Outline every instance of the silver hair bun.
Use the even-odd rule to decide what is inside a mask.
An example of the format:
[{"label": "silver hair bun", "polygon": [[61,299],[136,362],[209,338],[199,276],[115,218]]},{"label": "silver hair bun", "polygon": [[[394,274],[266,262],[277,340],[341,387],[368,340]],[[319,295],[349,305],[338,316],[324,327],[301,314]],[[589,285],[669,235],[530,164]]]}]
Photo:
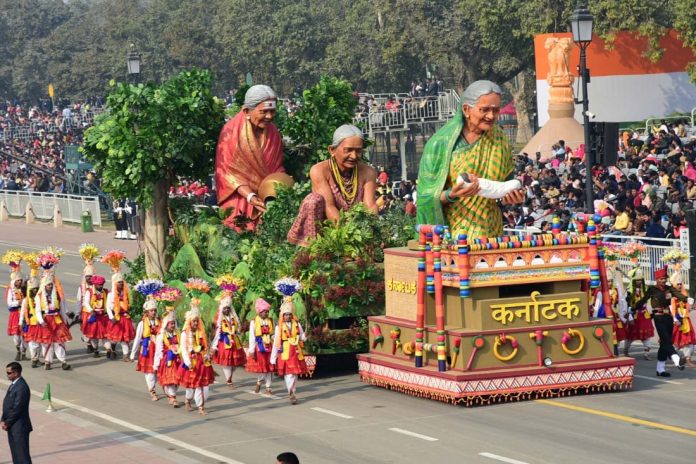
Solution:
[{"label": "silver hair bun", "polygon": [[364,140],[364,136],[362,131],[357,127],[353,125],[349,124],[344,124],[336,129],[333,135],[332,146],[334,148],[338,147],[342,141],[348,138],[357,136]]},{"label": "silver hair bun", "polygon": [[273,99],[277,99],[277,95],[274,90],[270,87],[266,85],[254,85],[248,89],[245,95],[243,107],[247,108],[252,109],[261,103],[265,101]]},{"label": "silver hair bun", "polygon": [[478,80],[469,85],[463,93],[461,98],[462,104],[466,104],[473,107],[482,96],[494,93],[502,95],[502,91],[500,87],[492,81],[484,80]]}]

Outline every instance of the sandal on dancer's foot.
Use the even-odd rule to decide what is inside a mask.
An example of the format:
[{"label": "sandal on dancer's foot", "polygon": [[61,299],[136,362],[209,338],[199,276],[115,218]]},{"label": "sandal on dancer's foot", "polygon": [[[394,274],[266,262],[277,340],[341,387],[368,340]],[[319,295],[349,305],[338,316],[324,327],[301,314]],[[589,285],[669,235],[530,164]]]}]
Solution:
[{"label": "sandal on dancer's foot", "polygon": [[650,349],[645,349],[643,354],[643,358],[646,360],[650,360]]},{"label": "sandal on dancer's foot", "polygon": [[257,382],[255,386],[254,393],[258,394],[260,391],[261,387],[261,383],[259,382]]},{"label": "sandal on dancer's foot", "polygon": [[198,407],[198,411],[200,415],[208,415],[208,413],[206,411],[203,406],[199,406],[201,407]]},{"label": "sandal on dancer's foot", "polygon": [[294,405],[298,404],[298,401],[294,393],[291,393],[289,397],[290,397],[290,401],[292,405]]},{"label": "sandal on dancer's foot", "polygon": [[265,393],[268,395],[272,395],[272,390],[269,386],[267,389],[266,387]]},{"label": "sandal on dancer's foot", "polygon": [[228,380],[226,383],[229,389],[234,390],[236,388],[234,384],[231,380]]},{"label": "sandal on dancer's foot", "polygon": [[[154,401],[158,401],[159,399],[159,397],[157,395],[155,390],[154,389],[149,392],[151,397],[151,400]],[[170,404],[171,404],[171,399],[169,400]]]},{"label": "sandal on dancer's foot", "polygon": [[185,400],[185,409],[190,412],[191,411],[193,411],[193,406],[192,408],[191,400],[187,400],[189,399]]}]

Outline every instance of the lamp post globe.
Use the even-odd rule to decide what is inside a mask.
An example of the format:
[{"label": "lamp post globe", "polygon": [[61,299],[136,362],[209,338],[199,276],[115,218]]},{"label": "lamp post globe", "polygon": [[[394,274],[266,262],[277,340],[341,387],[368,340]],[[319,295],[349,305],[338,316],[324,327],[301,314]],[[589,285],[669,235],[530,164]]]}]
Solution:
[{"label": "lamp post globe", "polygon": [[574,42],[580,47],[580,74],[582,81],[582,100],[575,100],[576,105],[582,103],[583,122],[584,130],[585,162],[586,212],[590,214],[594,214],[593,185],[592,166],[593,162],[592,158],[590,124],[588,111],[589,105],[587,86],[590,81],[590,72],[587,67],[586,58],[586,50],[592,41],[593,23],[593,17],[585,5],[579,5],[570,17],[570,27]]},{"label": "lamp post globe", "polygon": [[127,55],[127,60],[128,76],[132,78],[136,78],[140,76],[141,70],[141,54],[132,47],[134,47],[131,43],[131,48]]},{"label": "lamp post globe", "polygon": [[592,40],[593,26],[593,16],[586,7],[583,5],[576,8],[570,18],[570,22],[573,39],[573,41],[579,45],[589,44]]}]

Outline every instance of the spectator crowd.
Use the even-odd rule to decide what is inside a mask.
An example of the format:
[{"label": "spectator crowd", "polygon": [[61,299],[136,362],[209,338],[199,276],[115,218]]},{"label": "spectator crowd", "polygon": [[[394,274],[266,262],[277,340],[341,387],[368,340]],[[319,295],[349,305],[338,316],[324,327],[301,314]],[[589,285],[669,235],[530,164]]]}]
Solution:
[{"label": "spectator crowd", "polygon": [[[53,108],[52,104],[44,102],[36,106],[27,107],[19,103],[0,102],[0,189],[61,193],[66,193],[66,169],[64,151],[67,145],[81,145],[84,130],[92,123],[92,105],[88,103],[77,103],[61,102],[65,106]],[[84,182],[87,187],[96,187],[94,176]]]},{"label": "spectator crowd", "polygon": [[[670,124],[664,123],[646,135],[625,131],[620,135],[617,166],[594,165],[591,173],[594,192],[594,211],[602,217],[598,229],[605,234],[640,236],[660,238],[677,238],[686,226],[685,211],[696,207],[696,138],[688,136],[689,127],[684,120]],[[526,152],[518,155],[516,161],[516,174],[521,180],[526,191],[526,202],[521,206],[505,208],[504,213],[507,228],[530,228],[534,231],[550,231],[552,216],[557,215],[561,220],[563,230],[571,224],[572,213],[586,211],[584,148],[573,150],[561,140],[554,147],[553,156],[549,159],[536,154],[532,159]]]}]

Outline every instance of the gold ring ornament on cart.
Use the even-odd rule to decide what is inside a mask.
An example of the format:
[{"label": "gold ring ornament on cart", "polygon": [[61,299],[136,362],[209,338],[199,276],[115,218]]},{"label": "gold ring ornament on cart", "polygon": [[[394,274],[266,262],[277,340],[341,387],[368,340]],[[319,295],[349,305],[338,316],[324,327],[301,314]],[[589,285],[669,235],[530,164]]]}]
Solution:
[{"label": "gold ring ornament on cart", "polygon": [[[516,338],[513,336],[506,336],[504,333],[496,336],[493,347],[493,351],[494,355],[498,360],[503,362],[507,362],[515,358],[518,352],[518,347],[519,345]],[[499,350],[502,346],[508,345],[508,343],[511,347],[511,352],[507,355],[502,355]]]},{"label": "gold ring ornament on cart", "polygon": [[[561,338],[561,345],[564,352],[569,355],[575,355],[581,352],[585,345],[585,339],[582,333],[576,329],[568,328],[563,334]],[[575,338],[579,339],[578,340],[578,344],[575,349],[571,349],[567,346],[570,341]]]}]

